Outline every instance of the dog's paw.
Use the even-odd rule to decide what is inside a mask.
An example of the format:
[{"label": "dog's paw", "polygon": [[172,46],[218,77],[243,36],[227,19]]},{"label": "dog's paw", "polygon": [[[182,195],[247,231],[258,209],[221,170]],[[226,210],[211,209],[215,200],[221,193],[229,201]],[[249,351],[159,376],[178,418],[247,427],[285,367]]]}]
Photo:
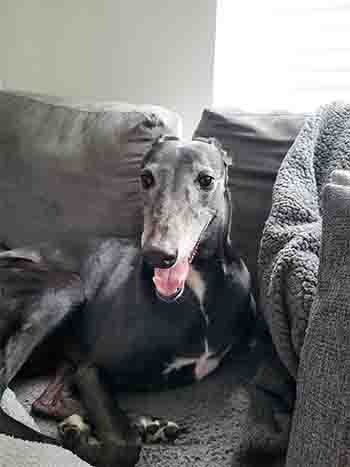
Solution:
[{"label": "dog's paw", "polygon": [[90,464],[100,467],[113,467],[117,466],[124,467],[134,467],[139,460],[141,449],[141,443],[129,443],[120,439],[112,433],[105,433],[101,436],[102,442],[91,434],[91,428],[80,415],[74,414],[59,424],[58,429],[63,446],[70,450]]},{"label": "dog's paw", "polygon": [[91,434],[91,427],[84,420],[81,416],[77,414],[73,414],[67,418],[62,422],[58,425],[58,429],[59,435],[62,441],[64,446],[70,449],[76,448],[82,445],[82,444],[91,446],[100,444],[98,440]]},{"label": "dog's paw", "polygon": [[162,442],[172,442],[176,440],[179,436],[182,431],[179,426],[179,425],[174,422],[162,419],[158,419],[153,417],[147,416],[139,416],[134,422],[139,432],[143,442],[147,444]]}]

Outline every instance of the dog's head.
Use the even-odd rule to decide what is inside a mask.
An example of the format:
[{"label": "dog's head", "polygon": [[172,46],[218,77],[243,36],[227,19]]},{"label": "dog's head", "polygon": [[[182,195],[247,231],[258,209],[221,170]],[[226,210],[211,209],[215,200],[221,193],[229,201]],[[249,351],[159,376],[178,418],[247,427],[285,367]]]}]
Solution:
[{"label": "dog's head", "polygon": [[190,265],[201,242],[205,241],[209,231],[208,227],[225,208],[225,198],[228,158],[217,141],[213,139],[205,140],[201,139],[185,142],[173,137],[166,137],[157,141],[144,159],[141,170],[140,179],[144,203],[144,225],[142,237],[142,249],[145,261],[155,270],[153,279],[159,296],[168,300],[176,299],[182,291],[190,269]]}]

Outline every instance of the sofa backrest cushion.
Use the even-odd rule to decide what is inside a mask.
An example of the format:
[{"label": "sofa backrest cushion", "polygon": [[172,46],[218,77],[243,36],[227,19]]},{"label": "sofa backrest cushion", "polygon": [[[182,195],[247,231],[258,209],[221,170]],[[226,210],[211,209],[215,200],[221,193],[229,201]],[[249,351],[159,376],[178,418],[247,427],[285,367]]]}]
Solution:
[{"label": "sofa backrest cushion", "polygon": [[93,103],[81,104],[43,96],[22,95],[0,90],[0,241],[12,247],[50,240],[68,231],[86,235],[93,234],[131,236],[137,235],[141,226],[141,201],[139,196],[138,175],[140,161],[158,136],[179,131],[179,117],[175,114],[160,107],[141,107],[117,103]]},{"label": "sofa backrest cushion", "polygon": [[248,113],[233,109],[208,109],[203,112],[201,119],[195,131],[194,137],[214,137],[219,140],[232,159],[233,165],[230,170],[230,186],[233,204],[232,240],[243,258],[252,274],[254,288],[257,284],[257,259],[260,240],[264,224],[268,216],[271,206],[272,188],[280,165],[285,155],[292,144],[304,121],[305,115],[301,114],[279,113]]}]

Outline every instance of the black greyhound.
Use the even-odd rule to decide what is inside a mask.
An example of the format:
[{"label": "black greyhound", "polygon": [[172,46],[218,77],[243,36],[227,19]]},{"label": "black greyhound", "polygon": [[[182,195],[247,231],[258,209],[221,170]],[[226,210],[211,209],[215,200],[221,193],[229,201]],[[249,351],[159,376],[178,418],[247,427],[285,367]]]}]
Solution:
[{"label": "black greyhound", "polygon": [[[34,405],[35,410],[59,417],[71,415],[59,425],[63,444],[94,465],[124,467],[133,465],[138,461],[141,438],[164,439],[177,436],[177,425],[145,417],[133,419],[117,406],[116,395],[122,387],[163,384],[171,385],[199,380],[215,369],[226,354],[245,339],[252,328],[254,316],[254,301],[251,293],[249,272],[230,244],[231,207],[228,183],[229,158],[214,139],[184,142],[172,137],[164,137],[155,143],[143,160],[140,177],[144,206],[144,225],[141,248],[125,240],[105,238],[64,242],[31,248],[3,251],[0,255],[0,379],[2,392],[42,340],[64,323],[72,332],[61,335],[60,346],[75,367],[71,380],[79,391],[89,426],[71,409],[67,408],[59,397],[64,370]],[[26,439],[54,442],[48,438],[29,429],[0,412],[0,431]]]}]

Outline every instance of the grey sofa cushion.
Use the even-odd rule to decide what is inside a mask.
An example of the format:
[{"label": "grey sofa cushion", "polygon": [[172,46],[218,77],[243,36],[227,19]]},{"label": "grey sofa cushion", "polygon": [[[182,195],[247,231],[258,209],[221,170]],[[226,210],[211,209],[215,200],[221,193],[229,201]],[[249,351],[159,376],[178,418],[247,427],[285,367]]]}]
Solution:
[{"label": "grey sofa cushion", "polygon": [[164,133],[178,133],[179,119],[177,115],[158,107],[139,107],[122,103],[77,103],[44,96],[23,95],[16,93],[0,91],[0,242],[15,246],[49,240],[67,231],[85,234],[116,234],[124,236],[138,234],[140,227],[140,203],[138,185],[138,169],[140,160],[151,146],[154,139]]},{"label": "grey sofa cushion", "polygon": [[218,139],[232,158],[233,164],[230,173],[230,186],[234,208],[232,228],[232,238],[252,274],[254,287],[256,287],[258,249],[263,227],[271,207],[272,188],[281,162],[302,126],[305,116],[301,114],[277,113],[256,114],[248,113],[233,109],[210,109],[204,111],[193,137],[214,137]]}]

